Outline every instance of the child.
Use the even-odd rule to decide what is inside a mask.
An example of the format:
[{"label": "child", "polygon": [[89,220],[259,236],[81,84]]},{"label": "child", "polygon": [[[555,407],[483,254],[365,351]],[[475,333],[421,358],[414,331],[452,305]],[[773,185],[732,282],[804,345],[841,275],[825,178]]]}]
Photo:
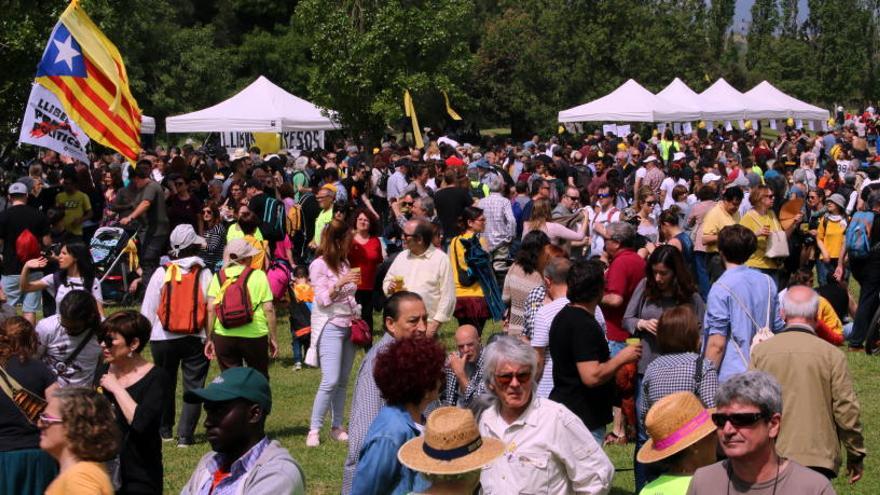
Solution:
[{"label": "child", "polygon": [[311,309],[314,297],[314,292],[309,281],[308,266],[300,265],[294,268],[294,296],[291,300],[289,312],[290,326],[294,364],[294,370],[301,370],[303,358],[308,350],[310,343],[311,327],[310,329]]}]

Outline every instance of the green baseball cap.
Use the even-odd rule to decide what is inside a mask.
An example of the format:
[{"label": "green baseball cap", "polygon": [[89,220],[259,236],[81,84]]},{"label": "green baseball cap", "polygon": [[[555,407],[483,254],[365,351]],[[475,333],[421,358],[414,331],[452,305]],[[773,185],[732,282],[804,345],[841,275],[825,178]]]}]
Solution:
[{"label": "green baseball cap", "polygon": [[184,401],[191,403],[214,402],[223,402],[238,399],[244,399],[260,405],[267,415],[270,411],[272,402],[271,397],[271,391],[268,381],[265,376],[254,368],[244,367],[234,367],[224,371],[219,375],[206,387],[185,392]]}]

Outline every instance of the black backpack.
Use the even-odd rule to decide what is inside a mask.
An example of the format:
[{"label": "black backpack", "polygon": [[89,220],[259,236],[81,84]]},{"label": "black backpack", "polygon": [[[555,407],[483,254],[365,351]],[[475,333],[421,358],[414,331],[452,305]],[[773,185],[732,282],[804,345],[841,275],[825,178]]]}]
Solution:
[{"label": "black backpack", "polygon": [[285,209],[283,203],[272,197],[267,196],[265,201],[263,214],[260,229],[265,239],[272,242],[282,241],[286,231],[286,218]]}]

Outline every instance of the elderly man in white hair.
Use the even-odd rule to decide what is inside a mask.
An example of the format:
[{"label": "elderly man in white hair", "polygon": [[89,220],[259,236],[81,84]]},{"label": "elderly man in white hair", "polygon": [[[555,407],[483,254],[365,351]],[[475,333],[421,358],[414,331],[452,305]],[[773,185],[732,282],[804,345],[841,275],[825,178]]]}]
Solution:
[{"label": "elderly man in white hair", "polygon": [[289,179],[293,186],[295,194],[294,199],[298,203],[300,199],[301,193],[311,190],[310,185],[310,178],[307,169],[309,162],[309,158],[305,156],[298,156],[293,163],[293,170]]},{"label": "elderly man in white hair", "polygon": [[782,417],[783,425],[775,447],[781,456],[792,459],[828,477],[835,478],[842,463],[840,448],[842,442],[847,454],[846,465],[850,484],[858,481],[862,475],[866,452],[860,419],[860,408],[844,353],[815,334],[820,297],[811,287],[795,286],[788,289],[783,298],[781,312],[786,324],[785,328],[774,337],[756,346],[752,352],[750,368],[766,372],[774,376],[782,386],[785,407]]}]

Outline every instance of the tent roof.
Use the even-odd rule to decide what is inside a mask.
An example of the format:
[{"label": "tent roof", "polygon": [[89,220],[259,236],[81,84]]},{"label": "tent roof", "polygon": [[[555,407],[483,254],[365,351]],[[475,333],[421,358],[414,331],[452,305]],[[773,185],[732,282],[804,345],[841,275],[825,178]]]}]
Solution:
[{"label": "tent roof", "polygon": [[811,120],[827,120],[830,115],[827,110],[807,103],[788,95],[775,87],[766,80],[760,83],[750,90],[745,93],[746,96],[777,112],[782,112],[785,114],[779,118],[791,118]]},{"label": "tent roof", "polygon": [[775,115],[758,115],[760,105],[734,88],[722,78],[720,78],[700,94],[703,105],[703,118],[711,120],[733,120],[753,118],[779,118]]},{"label": "tent roof", "polygon": [[[657,93],[657,96],[667,101],[671,102],[688,111],[699,114],[691,119],[702,118],[703,100],[699,94],[694,91],[677,77],[667,85],[664,89]],[[677,120],[675,119],[666,119],[669,120]],[[681,120],[689,120],[687,119],[678,119]]]},{"label": "tent roof", "polygon": [[143,115],[141,117],[141,123],[140,134],[155,134],[156,129],[156,125],[154,117]]},{"label": "tent roof", "polygon": [[232,97],[211,107],[190,113],[166,118],[166,130],[170,133],[203,132],[271,132],[294,131],[328,130],[338,128],[337,124],[321,113],[321,109],[313,104],[287,92],[261,75],[257,80]]},{"label": "tent roof", "polygon": [[630,79],[610,93],[596,100],[559,112],[558,117],[558,122],[587,122],[610,121],[639,122],[649,122],[673,120],[692,120],[698,118],[698,112],[694,109],[685,108],[661,97],[656,96],[633,80]]}]

